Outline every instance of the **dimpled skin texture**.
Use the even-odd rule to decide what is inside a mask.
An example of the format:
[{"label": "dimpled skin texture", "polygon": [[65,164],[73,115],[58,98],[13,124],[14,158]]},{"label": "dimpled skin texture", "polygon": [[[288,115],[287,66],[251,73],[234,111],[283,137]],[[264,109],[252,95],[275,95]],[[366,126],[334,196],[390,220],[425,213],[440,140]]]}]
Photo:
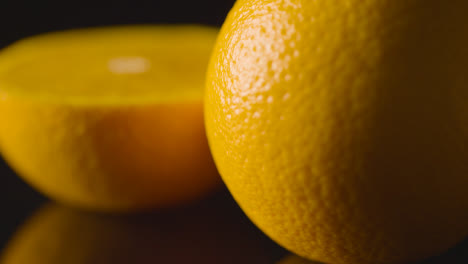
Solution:
[{"label": "dimpled skin texture", "polygon": [[407,263],[440,253],[462,240],[468,233],[468,113],[467,109],[468,23],[465,14],[468,2],[459,0],[449,2],[413,0],[358,0],[341,1],[319,0],[239,0],[230,13],[221,31],[208,71],[205,107],[205,118],[209,141],[218,169],[232,194],[249,217],[267,234],[286,248],[304,257],[334,264],[364,264]]},{"label": "dimpled skin texture", "polygon": [[[220,186],[221,181],[213,162],[206,138],[203,119],[203,104],[204,74],[218,30],[209,28],[176,26],[172,27],[148,26],[131,26],[65,32],[42,36],[20,42],[0,54],[0,139],[3,156],[17,173],[28,183],[50,197],[64,203],[97,210],[124,211],[173,206],[199,199]],[[146,73],[114,74],[107,69],[106,59],[124,56],[143,56],[151,62],[150,77]],[[179,53],[177,49],[190,50],[192,57],[180,58],[172,55]],[[178,76],[169,79],[153,76],[164,70],[169,71],[169,76]],[[183,38],[194,46],[177,44]],[[53,78],[55,70],[57,78]]]}]

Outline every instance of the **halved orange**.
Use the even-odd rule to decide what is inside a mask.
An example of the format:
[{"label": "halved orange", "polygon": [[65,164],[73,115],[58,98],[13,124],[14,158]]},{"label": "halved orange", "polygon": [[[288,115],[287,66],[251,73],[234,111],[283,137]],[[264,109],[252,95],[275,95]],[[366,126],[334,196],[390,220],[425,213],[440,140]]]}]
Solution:
[{"label": "halved orange", "polygon": [[4,157],[27,182],[49,196],[63,202],[93,209],[112,210],[128,210],[175,205],[201,197],[220,184],[220,180],[210,154],[205,136],[202,105],[205,70],[217,33],[216,29],[200,26],[121,26],[116,27],[77,30],[48,34],[24,40],[12,45],[0,53],[0,140]]}]

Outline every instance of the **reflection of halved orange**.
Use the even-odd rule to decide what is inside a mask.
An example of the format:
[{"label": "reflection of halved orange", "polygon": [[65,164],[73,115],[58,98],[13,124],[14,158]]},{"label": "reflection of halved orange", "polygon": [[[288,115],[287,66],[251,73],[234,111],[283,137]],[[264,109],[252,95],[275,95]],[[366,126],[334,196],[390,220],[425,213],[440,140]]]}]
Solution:
[{"label": "reflection of halved orange", "polygon": [[83,30],[51,34],[22,41],[13,45],[0,53],[0,139],[4,156],[25,180],[46,194],[63,202],[96,209],[123,210],[172,205],[199,197],[218,185],[220,181],[208,149],[203,124],[202,103],[205,67],[218,30],[203,27],[191,26],[134,26]]},{"label": "reflection of halved orange", "polygon": [[172,210],[149,215],[137,216],[112,216],[87,213],[60,206],[50,205],[43,208],[24,225],[8,244],[0,260],[1,264],[96,264],[118,264],[122,263],[147,264],[151,263],[198,264],[273,264],[276,259],[271,252],[277,248],[275,244],[262,235],[232,203],[213,203],[209,202],[182,209]]}]

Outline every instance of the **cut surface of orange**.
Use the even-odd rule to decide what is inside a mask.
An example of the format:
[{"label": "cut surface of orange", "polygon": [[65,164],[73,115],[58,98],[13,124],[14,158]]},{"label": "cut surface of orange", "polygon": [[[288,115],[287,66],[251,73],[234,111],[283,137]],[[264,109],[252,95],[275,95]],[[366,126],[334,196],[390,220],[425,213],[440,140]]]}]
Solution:
[{"label": "cut surface of orange", "polygon": [[4,157],[18,173],[29,183],[51,197],[64,202],[95,209],[112,210],[126,210],[173,205],[191,200],[202,196],[218,185],[219,181],[205,138],[202,103],[205,68],[217,33],[216,29],[200,26],[120,26],[116,27],[76,30],[48,34],[20,41],[0,51],[0,140]]},{"label": "cut surface of orange", "polygon": [[94,104],[136,104],[175,101],[199,100],[203,92],[200,86],[204,81],[205,67],[217,30],[193,26],[123,26],[114,27],[76,30],[38,36],[21,41],[5,49],[1,54],[0,73],[1,93],[17,94],[37,99],[87,105]]}]

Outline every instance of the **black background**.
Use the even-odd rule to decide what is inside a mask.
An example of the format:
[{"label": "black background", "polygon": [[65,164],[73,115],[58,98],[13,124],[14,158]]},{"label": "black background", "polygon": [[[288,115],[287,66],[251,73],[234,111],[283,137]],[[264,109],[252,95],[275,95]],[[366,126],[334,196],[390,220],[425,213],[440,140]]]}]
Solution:
[{"label": "black background", "polygon": [[121,24],[171,23],[193,23],[220,26],[224,20],[227,13],[233,4],[234,0],[177,0],[163,1],[159,0],[145,1],[133,1],[129,0],[121,1],[79,1],[75,0],[69,1],[51,1],[43,0],[39,1],[3,0],[0,3],[0,46],[4,46],[23,37],[44,32],[74,28]]},{"label": "black background", "polygon": [[[28,1],[0,0],[0,48],[4,47],[21,38],[46,32],[86,27],[126,24],[172,24],[176,23],[181,24],[191,23],[218,26],[222,24],[230,8],[234,5],[234,0],[179,0],[163,1],[159,0],[145,1],[75,1],[55,1],[35,0]],[[20,225],[47,199],[23,183],[7,165],[0,159],[0,250],[4,247]],[[440,263],[449,264],[468,263],[468,240],[442,256],[423,263]],[[262,235],[259,231],[254,230],[268,245],[272,259],[280,259],[286,252]],[[231,198],[228,204],[234,208],[233,210],[241,214],[240,209],[235,206]],[[243,215],[243,224],[254,228]],[[221,200],[225,200],[228,195],[225,189]]]}]

